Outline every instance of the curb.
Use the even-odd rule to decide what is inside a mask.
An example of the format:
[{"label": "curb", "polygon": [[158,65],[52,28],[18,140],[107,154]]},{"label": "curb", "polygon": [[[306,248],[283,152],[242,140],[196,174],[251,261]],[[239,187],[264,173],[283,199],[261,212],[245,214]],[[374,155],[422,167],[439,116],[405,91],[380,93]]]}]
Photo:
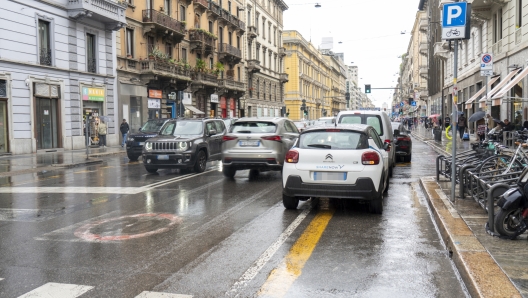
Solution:
[{"label": "curb", "polygon": [[451,204],[444,192],[436,181],[434,177],[421,177],[420,183],[437,226],[438,226],[442,239],[472,298],[473,297],[522,297],[519,291],[481,243],[476,237],[456,210]]},{"label": "curb", "polygon": [[89,154],[88,156],[91,157],[98,157],[114,155],[122,154],[126,154],[126,150],[124,151],[116,151],[112,152],[98,153]]}]

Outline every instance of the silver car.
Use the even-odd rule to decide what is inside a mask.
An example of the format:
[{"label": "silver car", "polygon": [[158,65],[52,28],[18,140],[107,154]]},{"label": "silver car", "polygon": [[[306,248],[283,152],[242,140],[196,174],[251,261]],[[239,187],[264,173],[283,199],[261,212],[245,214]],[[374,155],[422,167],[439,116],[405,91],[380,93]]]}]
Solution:
[{"label": "silver car", "polygon": [[261,171],[281,171],[283,166],[285,155],[295,142],[299,135],[299,131],[293,122],[287,118],[275,117],[246,117],[238,120],[232,125],[228,133],[223,136],[222,149],[223,172],[224,176],[231,178],[235,175],[237,170],[251,170],[249,175],[256,175]]}]

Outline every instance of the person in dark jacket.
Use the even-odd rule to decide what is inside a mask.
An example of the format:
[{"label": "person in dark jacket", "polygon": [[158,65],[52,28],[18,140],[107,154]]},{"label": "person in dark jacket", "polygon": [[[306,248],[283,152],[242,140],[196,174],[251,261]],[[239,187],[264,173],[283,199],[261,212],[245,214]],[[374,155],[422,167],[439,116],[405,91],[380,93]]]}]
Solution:
[{"label": "person in dark jacket", "polygon": [[122,135],[123,138],[122,145],[121,145],[123,148],[126,143],[127,135],[129,131],[129,126],[125,119],[124,118],[120,126],[120,131]]},{"label": "person in dark jacket", "polygon": [[512,123],[510,123],[509,119],[506,119],[503,121],[505,125],[504,124],[503,131],[512,131],[516,128],[515,127]]},{"label": "person in dark jacket", "polygon": [[463,140],[463,136],[467,128],[467,120],[464,115],[463,112],[459,117],[458,119],[457,128],[459,132],[460,138],[462,140]]}]

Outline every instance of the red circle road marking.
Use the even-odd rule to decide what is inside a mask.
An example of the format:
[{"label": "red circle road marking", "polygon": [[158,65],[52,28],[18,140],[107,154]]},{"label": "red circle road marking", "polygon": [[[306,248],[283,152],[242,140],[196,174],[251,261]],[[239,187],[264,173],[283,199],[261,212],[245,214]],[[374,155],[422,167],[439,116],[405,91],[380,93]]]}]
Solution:
[{"label": "red circle road marking", "polygon": [[[117,241],[133,239],[145,237],[165,232],[169,230],[173,226],[177,224],[181,223],[181,218],[171,214],[163,214],[149,213],[147,214],[143,214],[131,215],[114,218],[107,219],[87,224],[78,228],[73,234],[77,237],[89,241]],[[148,232],[135,234],[130,234],[115,236],[103,236],[99,234],[93,234],[90,230],[95,227],[102,224],[125,219],[130,218],[137,218],[139,217],[149,217],[169,220],[168,225],[162,228]]]}]

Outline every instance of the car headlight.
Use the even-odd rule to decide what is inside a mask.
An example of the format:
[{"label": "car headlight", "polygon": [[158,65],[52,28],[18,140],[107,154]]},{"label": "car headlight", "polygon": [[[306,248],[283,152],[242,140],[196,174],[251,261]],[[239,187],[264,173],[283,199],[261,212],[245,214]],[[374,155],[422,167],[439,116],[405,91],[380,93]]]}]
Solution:
[{"label": "car headlight", "polygon": [[188,143],[186,142],[178,142],[178,146],[177,144],[178,150],[184,151],[188,149]]},{"label": "car headlight", "polygon": [[133,137],[129,137],[128,136],[127,141],[134,141],[134,138]]},{"label": "car headlight", "polygon": [[144,146],[147,151],[153,150],[152,149],[152,143],[150,142],[146,142]]}]

